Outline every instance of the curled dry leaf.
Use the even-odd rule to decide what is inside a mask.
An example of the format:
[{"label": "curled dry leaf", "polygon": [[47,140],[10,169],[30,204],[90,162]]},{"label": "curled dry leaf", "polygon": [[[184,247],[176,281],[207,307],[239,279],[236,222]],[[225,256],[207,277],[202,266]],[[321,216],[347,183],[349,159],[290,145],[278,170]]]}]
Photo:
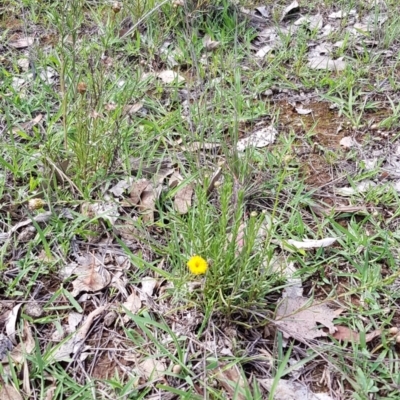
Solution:
[{"label": "curled dry leaf", "polygon": [[293,246],[298,249],[313,249],[323,247],[327,247],[331,245],[337,241],[337,238],[328,238],[330,237],[319,240],[316,240],[306,239],[303,241],[298,241],[290,239],[286,242],[289,244]]},{"label": "curled dry leaf", "polygon": [[312,113],[312,109],[307,109],[301,108],[297,107],[299,108],[295,108],[298,114],[303,115],[307,115],[311,113]]},{"label": "curled dry leaf", "polygon": [[290,5],[285,8],[282,14],[281,21],[282,22],[286,20],[292,19],[293,17],[297,15],[300,11],[299,3],[297,1],[293,1]]},{"label": "curled dry leaf", "polygon": [[269,126],[256,131],[252,133],[249,137],[245,138],[239,140],[237,144],[237,151],[243,151],[249,147],[264,147],[274,142],[277,134],[277,130],[273,127]]},{"label": "curled dry leaf", "polygon": [[151,185],[151,182],[144,178],[143,178],[133,183],[130,189],[130,193],[131,203],[137,206],[140,202],[142,193],[144,192],[149,185]]},{"label": "curled dry leaf", "polygon": [[8,337],[14,345],[17,343],[15,338],[16,332],[16,322],[18,315],[20,307],[21,309],[22,303],[13,307],[7,318],[6,325],[6,332]]},{"label": "curled dry leaf", "polygon": [[178,186],[183,180],[183,178],[179,172],[178,171],[174,171],[170,177],[168,184],[168,185],[170,188],[174,188]]},{"label": "curled dry leaf", "polygon": [[206,50],[210,51],[215,49],[219,47],[220,43],[219,41],[213,41],[209,35],[205,35],[203,39],[203,44]]},{"label": "curled dry leaf", "polygon": [[175,196],[174,201],[174,209],[180,214],[186,214],[191,206],[192,198],[194,189],[192,184],[188,184],[179,189]]},{"label": "curled dry leaf", "polygon": [[266,44],[268,45],[265,45],[256,52],[255,57],[258,58],[263,58],[274,49],[274,47],[270,45]]},{"label": "curled dry leaf", "polygon": [[142,281],[142,285],[141,290],[144,295],[151,296],[153,295],[155,289],[158,287],[159,283],[157,279],[147,276],[149,277],[144,277]]}]

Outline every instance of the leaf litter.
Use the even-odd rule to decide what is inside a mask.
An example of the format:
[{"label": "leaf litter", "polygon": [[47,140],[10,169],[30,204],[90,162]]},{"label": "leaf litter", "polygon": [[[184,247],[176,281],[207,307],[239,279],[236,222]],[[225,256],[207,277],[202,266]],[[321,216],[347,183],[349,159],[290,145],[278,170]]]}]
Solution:
[{"label": "leaf litter", "polygon": [[[90,207],[89,213],[93,218],[108,221],[113,228],[122,221],[131,231],[129,246],[133,249],[139,248],[136,254],[146,260],[151,260],[144,245],[137,240],[143,232],[136,230],[141,217],[155,229],[159,229],[153,225],[157,218],[156,202],[160,199],[160,190],[167,190],[163,186],[163,177],[164,171],[157,167],[160,173],[156,177],[156,171],[152,171],[152,178],[145,174],[143,189],[134,187],[134,182],[141,180],[140,176],[133,173],[133,177],[125,177],[125,181],[115,185],[108,191],[118,199],[96,202],[96,207]],[[134,314],[140,311],[139,305],[148,308],[148,304],[143,304],[144,299],[155,297],[160,289],[160,283],[150,276],[143,279],[141,283],[141,289],[130,290],[125,274],[125,267],[118,273],[111,269],[112,262],[104,262],[86,268],[79,261],[75,266],[70,265],[71,272],[76,271],[81,272],[85,270],[88,278],[83,284],[83,288],[76,291],[80,276],[72,283],[75,291],[71,295],[81,296],[77,302],[87,305],[86,299],[91,299],[94,305],[114,282],[122,301],[109,300],[130,310]],[[332,331],[332,322],[329,315],[322,321],[313,314],[319,314],[328,311],[313,301],[302,296],[303,290],[301,279],[295,277],[295,270],[293,262],[286,262],[284,274],[289,285],[293,290],[285,289],[285,296],[283,300],[287,299],[286,306],[282,300],[276,311],[282,324],[280,328],[289,332],[291,336],[306,341],[310,336],[315,337],[310,332],[326,333]],[[281,15],[282,32],[293,36],[298,28],[305,26],[312,30],[316,30],[319,38],[326,36],[337,30],[336,20],[343,17],[332,18],[332,24],[323,24],[327,21],[319,14],[307,16],[300,15],[304,12],[297,2],[292,2]],[[76,328],[82,321],[84,314],[70,312],[71,320],[77,318],[68,328],[61,328],[76,337],[68,346],[70,350],[67,357],[66,352],[57,356],[68,360],[80,352],[75,349],[78,345],[85,349],[85,340],[81,338],[88,333],[87,326],[83,323],[80,336],[76,334]],[[258,38],[259,42],[254,46],[254,50],[264,42],[264,48],[259,49],[260,53],[256,53],[256,57],[262,59],[269,54],[278,51],[282,44],[276,29],[265,27],[263,34],[259,33]],[[243,151],[248,148],[269,146],[274,143],[275,138],[270,131],[257,128],[250,136],[238,142],[238,150]],[[325,50],[317,49],[321,53],[311,56],[314,46],[312,42],[309,46],[309,56],[310,64],[313,57],[324,57],[321,68],[337,73],[347,66],[348,60],[332,59],[332,47],[325,45]],[[140,363],[142,370],[141,375],[146,379],[164,379],[167,366],[164,361],[154,356]],[[36,233],[36,229],[30,218],[27,225],[11,228],[2,236],[3,240],[12,240],[15,233],[19,234],[18,239],[24,239],[28,243]],[[175,195],[174,202],[178,199],[180,203],[176,208],[177,212],[184,214],[192,207],[193,193],[183,193],[178,190]],[[174,71],[169,70],[151,74],[160,80],[166,84],[181,83],[186,80]],[[225,385],[225,381],[240,381],[238,370],[232,373],[228,367],[227,372],[217,379],[227,395],[232,395],[229,385]],[[315,249],[328,246],[334,243],[315,241],[311,242],[306,241],[293,241],[291,245],[300,249]],[[181,184],[184,191],[188,185],[182,185],[183,178],[177,168],[173,168],[173,173],[165,175],[169,178],[171,174],[169,189],[175,189]],[[349,29],[349,33],[354,36],[362,34],[366,29],[370,32],[370,25],[364,25],[364,20]],[[246,237],[246,218],[241,222],[239,239],[237,245],[238,250],[243,248]],[[258,14],[258,23],[261,19],[267,24],[272,12],[265,7],[250,14]],[[203,45],[205,50],[211,51],[221,45],[204,36]],[[122,308],[118,306],[108,313],[111,317],[106,325],[113,326]],[[181,328],[187,333],[199,323],[199,315],[194,312],[195,317],[186,319],[193,320],[193,326],[189,323]],[[124,110],[125,113],[135,113],[143,107],[142,103],[136,103],[132,102],[131,111]],[[137,215],[126,214],[128,218],[121,218],[124,207],[131,207]],[[312,108],[299,108],[295,110],[300,115],[313,114]],[[304,324],[303,328],[299,328],[291,318],[291,311],[299,316],[299,322]],[[99,241],[99,246],[106,251],[110,251],[108,243]],[[193,147],[193,151],[202,151],[206,149],[203,142],[197,148]],[[342,329],[335,326],[336,331],[333,335],[340,331],[342,340],[346,335]],[[94,316],[90,311],[89,326],[101,313]],[[217,183],[221,175],[221,169],[217,168],[215,174]],[[317,325],[321,323],[328,328],[323,330],[317,330]],[[208,195],[212,194],[215,184],[209,185]],[[137,270],[133,264],[129,262],[129,267],[136,274]],[[101,261],[100,251],[96,251],[94,257]],[[308,314],[301,313],[307,308],[314,316],[313,318]],[[301,388],[291,386],[292,391],[302,392]],[[49,219],[44,219],[39,221],[42,227]],[[129,318],[124,314],[124,322],[128,324]],[[286,384],[286,380],[281,380],[278,385]],[[311,399],[321,394],[314,393],[314,397],[306,397]],[[157,307],[165,307],[162,301]],[[20,67],[30,67],[25,63]],[[321,67],[319,61],[315,67]],[[356,20],[354,15],[350,13],[351,17]],[[82,293],[89,296],[83,298]],[[351,337],[355,341],[354,332]],[[277,93],[275,89],[270,94]],[[386,18],[382,18],[382,25]],[[181,149],[190,151],[189,145],[187,149]],[[302,323],[306,319],[310,322]],[[52,81],[45,77],[47,82]],[[31,129],[28,125],[25,130]],[[114,267],[118,268],[116,262]],[[152,313],[156,314],[153,308]]]}]

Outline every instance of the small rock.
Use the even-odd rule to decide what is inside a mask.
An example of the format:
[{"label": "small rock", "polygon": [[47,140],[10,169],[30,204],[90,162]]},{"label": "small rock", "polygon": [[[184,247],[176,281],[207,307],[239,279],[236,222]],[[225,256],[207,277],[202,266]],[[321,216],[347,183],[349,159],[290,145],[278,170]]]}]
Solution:
[{"label": "small rock", "polygon": [[35,302],[32,302],[25,307],[25,314],[29,316],[34,318],[38,318],[42,316],[44,313],[44,311],[42,307],[39,303]]}]

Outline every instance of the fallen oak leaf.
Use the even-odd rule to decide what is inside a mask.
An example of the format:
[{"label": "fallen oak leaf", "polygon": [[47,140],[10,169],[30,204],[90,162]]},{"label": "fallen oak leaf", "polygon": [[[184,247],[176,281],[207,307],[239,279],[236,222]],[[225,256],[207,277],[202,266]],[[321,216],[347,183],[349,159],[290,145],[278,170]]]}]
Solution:
[{"label": "fallen oak leaf", "polygon": [[322,330],[317,328],[317,322],[328,328],[330,335],[336,331],[332,321],[337,317],[337,313],[326,305],[321,303],[317,304],[309,303],[309,299],[300,296],[294,297],[284,297],[277,308],[275,322],[286,338],[292,337],[298,340],[309,340],[324,336],[328,336],[328,334]]}]

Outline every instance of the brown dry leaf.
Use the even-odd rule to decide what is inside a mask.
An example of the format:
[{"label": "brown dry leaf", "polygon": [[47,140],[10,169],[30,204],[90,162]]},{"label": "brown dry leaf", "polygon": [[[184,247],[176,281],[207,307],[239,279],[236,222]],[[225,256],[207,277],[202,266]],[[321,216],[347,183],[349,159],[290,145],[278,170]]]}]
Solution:
[{"label": "brown dry leaf", "polygon": [[298,340],[309,340],[328,335],[325,331],[316,328],[317,322],[328,328],[331,335],[335,332],[335,327],[332,322],[337,316],[334,310],[323,304],[309,304],[309,299],[298,296],[295,297],[284,297],[278,307],[276,313],[276,324],[280,329],[282,331],[285,338],[293,337]]},{"label": "brown dry leaf", "polygon": [[356,146],[357,144],[357,143],[352,137],[348,136],[344,137],[340,140],[340,145],[344,147],[345,148],[351,148]]},{"label": "brown dry leaf", "polygon": [[238,400],[245,400],[246,398],[244,390],[242,391],[239,389],[245,389],[246,383],[237,365],[234,365],[228,368],[224,365],[220,365],[218,371],[215,376],[215,378],[224,389],[226,392],[229,398],[234,398]]},{"label": "brown dry leaf", "polygon": [[296,107],[295,110],[296,110],[298,114],[303,115],[307,115],[311,113],[312,113],[312,109],[305,109],[300,107]]},{"label": "brown dry leaf", "polygon": [[178,191],[175,196],[174,201],[174,208],[178,213],[182,214],[186,214],[191,206],[193,191],[194,191],[193,186],[192,184],[187,184],[187,185],[178,190]]},{"label": "brown dry leaf", "polygon": [[[132,314],[136,314],[141,308],[142,307],[142,303],[138,295],[134,292],[132,294],[128,296],[127,300],[122,305],[125,309],[131,312]],[[123,319],[125,323],[129,321],[130,318],[129,315],[125,315],[124,319]]]},{"label": "brown dry leaf", "polygon": [[[142,294],[146,296],[152,296],[159,283],[158,280],[152,277],[144,277],[142,281],[142,285],[141,290]],[[142,297],[144,296],[140,296],[142,300],[146,300],[146,298],[147,297],[143,298]]]},{"label": "brown dry leaf", "polygon": [[5,400],[23,400],[23,398],[21,395],[12,385],[8,384],[5,384],[1,387],[0,392],[0,399]]},{"label": "brown dry leaf", "polygon": [[108,220],[113,226],[120,215],[118,211],[118,205],[113,202],[98,202],[96,203],[87,203],[87,207],[89,207],[88,211],[90,215],[96,216],[105,220]]},{"label": "brown dry leaf", "polygon": [[137,206],[140,202],[142,194],[151,183],[151,182],[144,178],[143,178],[133,183],[130,189],[130,193],[131,203]]},{"label": "brown dry leaf", "polygon": [[[336,332],[332,335],[333,338],[340,341],[344,341],[356,343],[360,343],[360,333],[356,332],[345,326],[336,325],[335,328],[336,328]],[[370,342],[371,341],[375,338],[381,335],[381,330],[377,329],[365,335],[365,339],[366,343]]]},{"label": "brown dry leaf", "polygon": [[71,294],[75,297],[82,291],[87,292],[95,292],[101,290],[109,284],[111,280],[110,274],[105,268],[96,258],[96,257],[90,254],[89,257],[89,264],[87,264],[77,268],[74,272],[74,274],[79,274],[75,281],[72,282],[74,289]]},{"label": "brown dry leaf", "polygon": [[42,114],[38,114],[35,118],[30,121],[20,124],[19,127],[15,127],[12,129],[13,133],[16,133],[20,131],[24,131],[25,132],[31,129],[36,125],[42,120],[43,116]]},{"label": "brown dry leaf", "polygon": [[335,60],[332,59],[328,56],[314,56],[310,58],[308,64],[309,68],[318,70],[339,71],[343,71],[346,67],[346,63],[344,62],[342,57],[339,58]]},{"label": "brown dry leaf", "polygon": [[[274,399],[279,400],[333,400],[331,396],[326,393],[313,393],[307,386],[302,383],[283,379],[280,379],[276,388],[274,392]],[[259,379],[258,382],[269,391],[271,390],[275,382],[275,379]]]},{"label": "brown dry leaf", "polygon": [[167,177],[171,175],[175,172],[174,168],[162,168],[154,175],[153,179],[153,183],[154,181],[156,185],[162,185]]},{"label": "brown dry leaf", "polygon": [[220,46],[220,42],[218,41],[213,41],[209,35],[205,35],[203,39],[203,44],[206,50],[210,51],[215,49],[219,47]]},{"label": "brown dry leaf", "polygon": [[141,109],[143,108],[143,103],[138,102],[138,103],[133,104],[131,105],[127,105],[123,107],[123,115],[132,115],[136,113]]},{"label": "brown dry leaf", "polygon": [[264,147],[270,144],[274,143],[277,134],[277,130],[272,126],[268,126],[258,130],[254,132],[248,137],[241,139],[237,142],[237,151],[243,151],[248,148],[255,147],[259,148]]},{"label": "brown dry leaf", "polygon": [[174,171],[171,176],[169,180],[168,185],[170,188],[174,188],[178,186],[183,180],[183,178],[179,172],[178,171]]},{"label": "brown dry leaf", "polygon": [[7,318],[6,325],[6,332],[8,337],[15,346],[16,342],[17,344],[15,336],[16,332],[16,323],[20,307],[22,306],[22,303],[13,307]]},{"label": "brown dry leaf", "polygon": [[152,380],[165,377],[164,376],[164,372],[166,371],[166,367],[164,363],[160,361],[155,359],[149,358],[142,362],[139,367],[142,376],[147,379],[152,379]]},{"label": "brown dry leaf", "polygon": [[55,391],[56,391],[57,387],[58,386],[54,383],[49,387],[47,389],[45,400],[53,400]]},{"label": "brown dry leaf", "polygon": [[291,19],[295,16],[300,12],[300,8],[298,3],[297,1],[293,1],[290,5],[286,7],[283,11],[281,19],[281,22]]},{"label": "brown dry leaf", "polygon": [[80,349],[84,342],[87,334],[93,322],[94,318],[100,314],[107,309],[107,306],[101,306],[95,310],[90,313],[87,317],[85,321],[79,329],[65,342],[60,346],[57,345],[50,361],[52,362],[63,361],[70,361],[72,355],[76,353]]},{"label": "brown dry leaf", "polygon": [[25,361],[28,354],[31,354],[35,347],[35,341],[32,335],[31,329],[28,323],[25,323],[24,328],[24,336],[22,341],[11,351],[10,356],[13,361],[20,364]]},{"label": "brown dry leaf", "polygon": [[154,222],[154,216],[155,204],[157,197],[157,193],[153,186],[150,182],[143,191],[141,195],[141,201],[138,208],[142,211],[143,215],[142,218],[144,222],[150,223]]},{"label": "brown dry leaf", "polygon": [[175,72],[171,70],[165,70],[155,75],[160,79],[161,79],[163,83],[169,84],[175,82],[180,83],[185,81],[185,78]]},{"label": "brown dry leaf", "polygon": [[8,43],[10,47],[12,47],[16,49],[21,49],[29,47],[34,43],[34,37],[24,37],[19,39]]}]

